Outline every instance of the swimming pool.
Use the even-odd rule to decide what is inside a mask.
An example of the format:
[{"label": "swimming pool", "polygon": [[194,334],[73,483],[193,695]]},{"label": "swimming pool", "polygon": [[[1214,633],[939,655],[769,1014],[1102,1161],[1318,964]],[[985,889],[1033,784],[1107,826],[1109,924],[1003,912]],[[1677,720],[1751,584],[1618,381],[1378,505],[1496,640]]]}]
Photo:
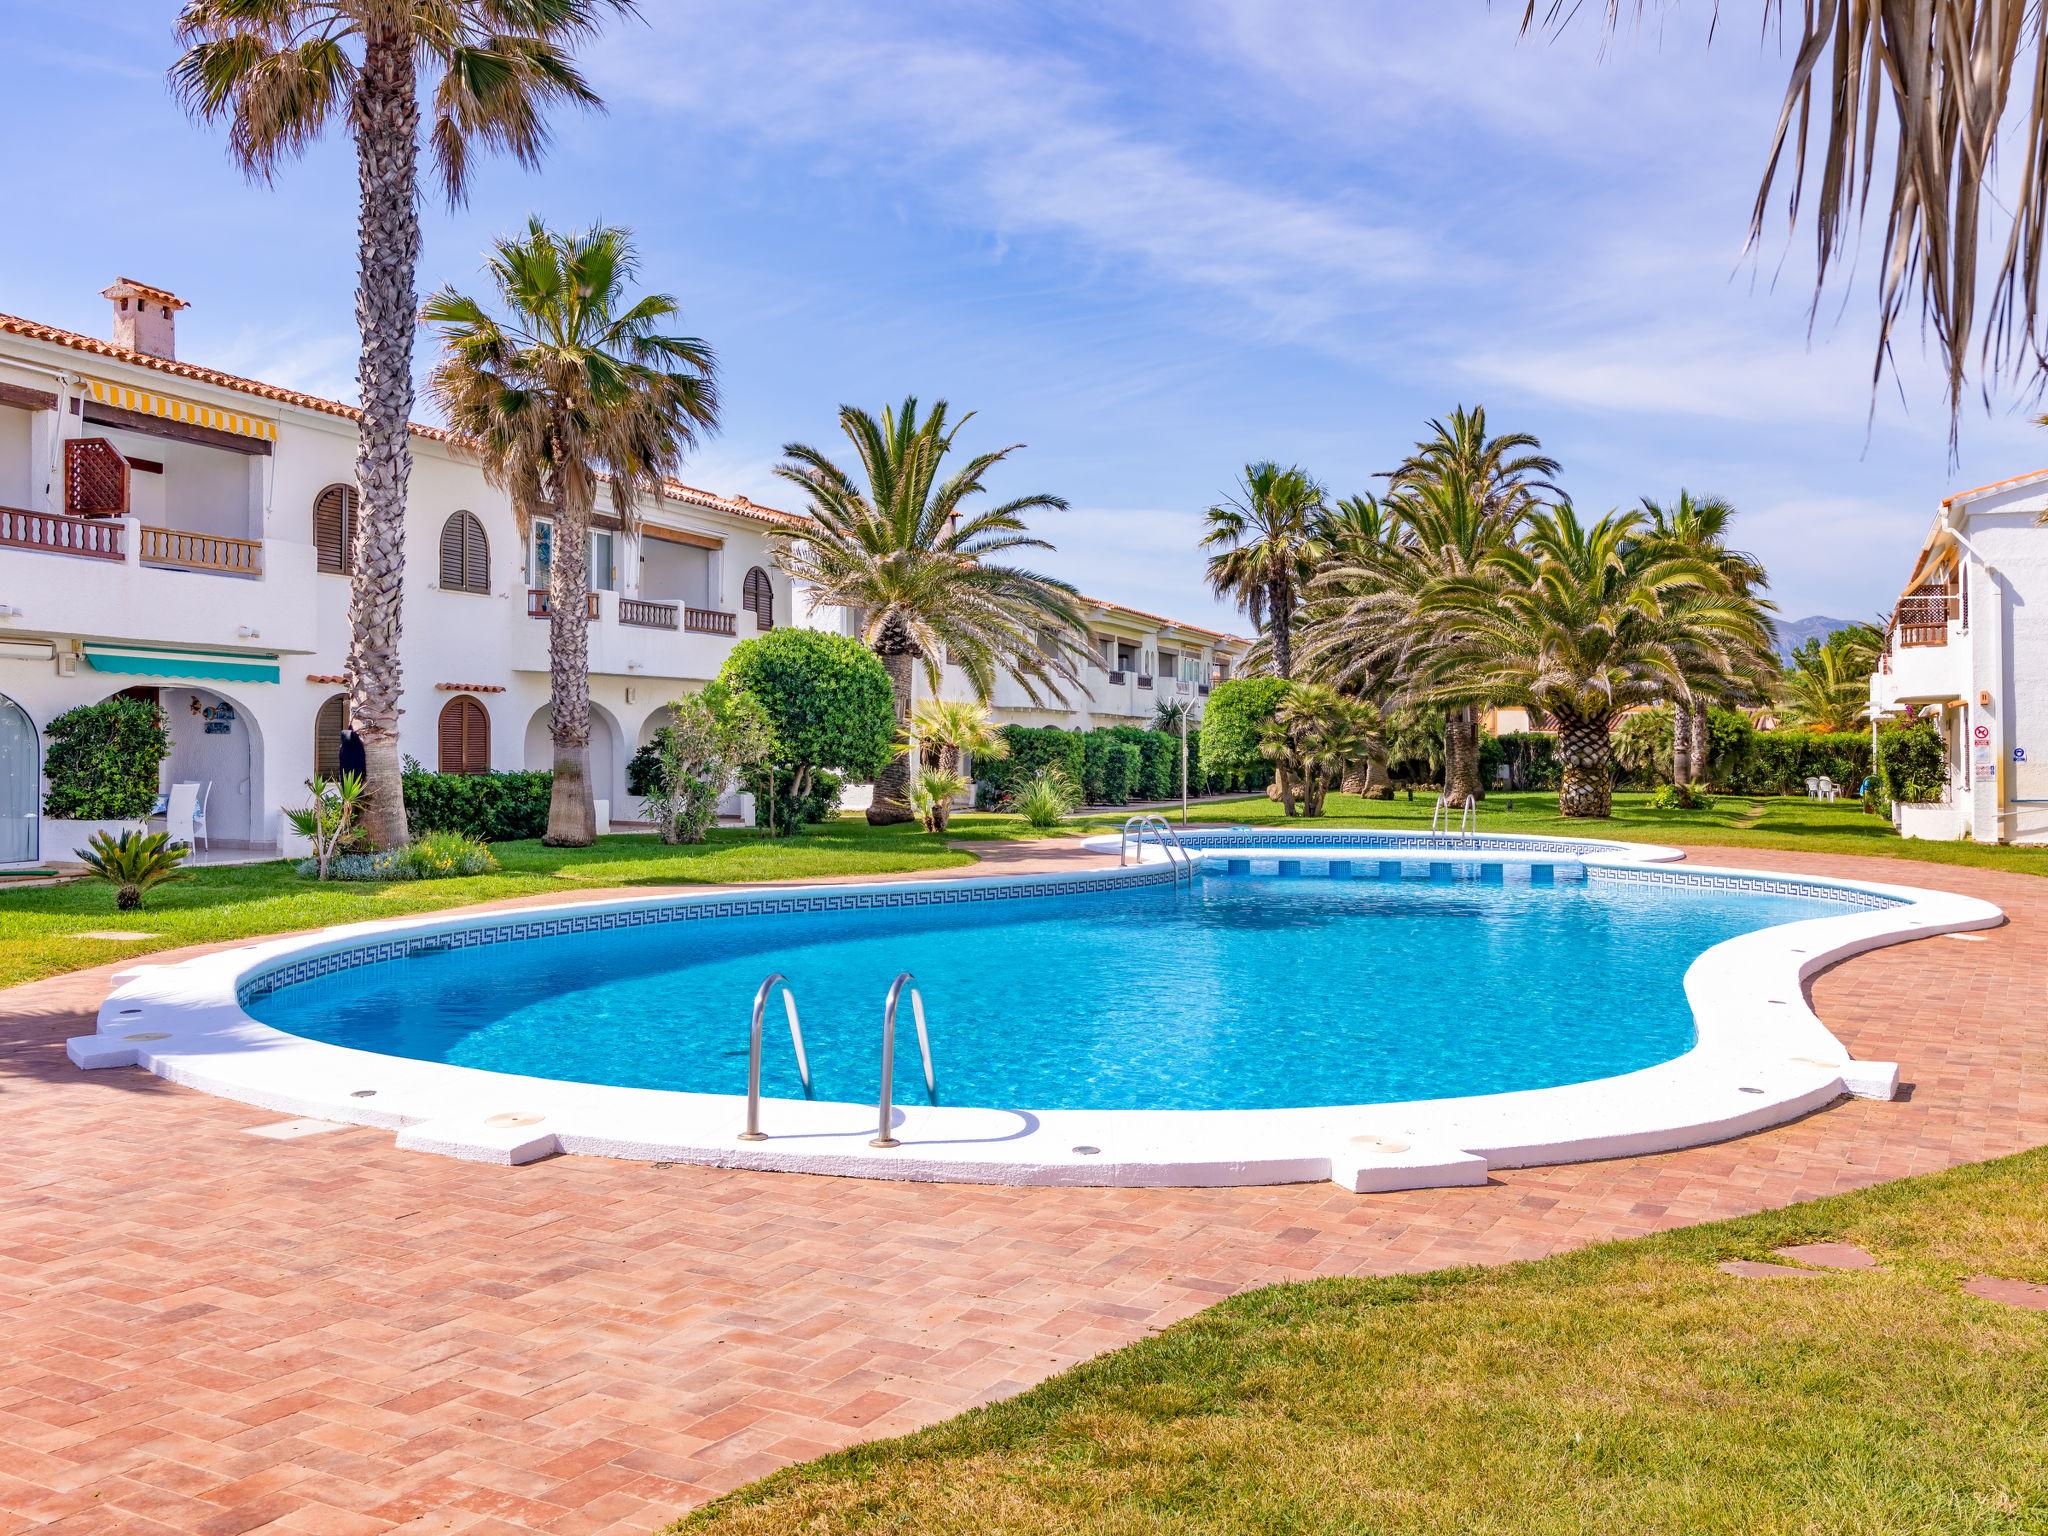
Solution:
[{"label": "swimming pool", "polygon": [[[1224,828],[1190,836],[1186,858],[1124,863],[1114,837],[1085,844],[1075,873],[642,896],[520,911],[417,918],[295,936],[129,974],[102,1005],[97,1032],[68,1043],[79,1066],[139,1065],[171,1080],[296,1115],[386,1126],[408,1147],[506,1164],[564,1152],[885,1177],[1075,1184],[1218,1184],[1328,1178],[1357,1191],[1483,1181],[1491,1168],[1665,1149],[1742,1133],[1819,1108],[1845,1092],[1890,1097],[1898,1068],[1854,1059],[1806,1005],[1801,978],[1836,958],[1904,938],[2003,921],[1985,902],[1907,887],[1670,865],[1677,851],[1586,840]],[[768,1016],[759,1140],[743,1139],[749,1006],[770,971],[787,976],[801,1005],[813,1092],[805,1098],[777,1009]],[[898,973],[912,970],[927,1006],[938,1092],[928,1100],[905,1009],[887,1127],[877,1106],[883,994]]]},{"label": "swimming pool", "polygon": [[[913,969],[929,1016],[939,1103],[1002,1108],[1184,1110],[1288,1108],[1429,1099],[1557,1086],[1633,1071],[1683,1054],[1695,1037],[1682,977],[1700,952],[1739,933],[1858,909],[1826,897],[1582,881],[1545,885],[1315,876],[1278,879],[1245,872],[1001,902],[749,913],[714,922],[621,928],[399,955],[249,995],[250,1017],[293,1035],[400,1057],[596,1084],[709,1093],[746,1092],[748,1003],[770,970],[786,974],[798,998],[815,1096],[850,1101],[875,1098],[881,999],[896,974]],[[794,1056],[779,1043],[763,1059],[765,1094],[802,1097]],[[898,1052],[894,1095],[906,1104],[926,1091],[916,1051]]]}]

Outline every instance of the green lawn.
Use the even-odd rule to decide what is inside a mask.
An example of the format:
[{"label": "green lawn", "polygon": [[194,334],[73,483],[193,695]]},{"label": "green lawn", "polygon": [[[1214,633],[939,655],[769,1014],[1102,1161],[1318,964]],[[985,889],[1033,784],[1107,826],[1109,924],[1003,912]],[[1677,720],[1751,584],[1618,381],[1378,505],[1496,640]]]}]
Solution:
[{"label": "green lawn", "polygon": [[[649,836],[608,836],[590,850],[549,850],[536,843],[509,843],[496,848],[505,869],[497,875],[435,882],[318,885],[298,878],[285,862],[201,869],[189,880],[158,889],[140,914],[116,914],[110,888],[96,883],[0,886],[0,986],[160,949],[263,935],[567,888],[678,885],[898,872],[969,865],[975,857],[913,827],[871,828],[853,814],[781,843],[747,830],[717,829],[705,845],[668,848]],[[1566,821],[1557,816],[1555,794],[1494,795],[1478,809],[1481,831],[1603,835],[1634,840],[1827,851],[2048,874],[2048,850],[1904,841],[1853,802],[1822,806],[1802,799],[1721,798],[1706,812],[1650,811],[1641,795],[1618,795],[1609,822]],[[1427,796],[1376,803],[1337,794],[1316,826],[1428,827],[1431,805]],[[953,818],[953,839],[1013,840],[1046,836],[1014,816],[968,813]],[[1280,808],[1260,796],[1196,804],[1194,820],[1222,824],[1280,822]],[[1070,837],[1119,826],[1126,812],[1092,813],[1063,829]],[[137,941],[83,936],[105,931],[147,934]]]},{"label": "green lawn", "polygon": [[[1762,1215],[1498,1269],[1278,1286],[1233,1298],[1147,1341],[1088,1363],[1018,1397],[905,1438],[859,1448],[771,1476],[673,1527],[692,1536],[849,1536],[853,1533],[1337,1536],[1585,1536],[1589,1533],[2010,1536],[2048,1531],[2048,1316],[1963,1296],[1958,1281],[1976,1272],[2048,1282],[2048,1148]],[[1838,1237],[1864,1244],[1884,1267],[1808,1280],[1742,1280],[1717,1273],[1715,1263],[1793,1241]]]},{"label": "green lawn", "polygon": [[[1662,843],[1788,849],[1840,853],[2048,874],[2048,847],[2005,847],[1975,843],[1911,841],[1897,837],[1886,817],[1865,813],[1858,801],[1814,802],[1801,797],[1717,796],[1710,811],[1651,811],[1646,793],[1617,793],[1612,818],[1604,821],[1566,820],[1557,814],[1555,793],[1495,793],[1476,807],[1480,832],[1578,835]],[[1375,826],[1428,830],[1433,797],[1423,792],[1415,800],[1371,801],[1343,794],[1330,796],[1324,819],[1295,825],[1324,827]],[[1278,805],[1259,796],[1194,804],[1192,822],[1224,824],[1273,824],[1286,820]],[[958,815],[952,829],[960,837],[1038,836],[1012,816]],[[1116,829],[1126,812],[1090,814],[1081,830]]]},{"label": "green lawn", "polygon": [[[611,836],[584,850],[550,849],[532,841],[496,845],[503,868],[499,874],[431,882],[318,884],[298,877],[286,862],[198,868],[190,879],[156,888],[142,913],[116,913],[111,888],[95,881],[0,889],[0,986],[161,949],[431,911],[476,902],[568,889],[755,881],[830,875],[879,874],[969,865],[975,858],[914,827],[870,828],[858,817],[841,819],[780,843],[748,830],[716,829],[702,846],[665,846],[651,836]],[[83,937],[87,932],[131,932],[150,935],[135,941]]]}]

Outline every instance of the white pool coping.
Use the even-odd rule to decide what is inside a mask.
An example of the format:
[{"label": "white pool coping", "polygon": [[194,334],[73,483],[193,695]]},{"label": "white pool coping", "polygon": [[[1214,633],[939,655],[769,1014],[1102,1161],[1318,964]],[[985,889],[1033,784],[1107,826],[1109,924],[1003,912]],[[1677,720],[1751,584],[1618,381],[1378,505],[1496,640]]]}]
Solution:
[{"label": "white pool coping", "polygon": [[[393,1129],[399,1146],[506,1165],[564,1153],[864,1177],[1034,1185],[1195,1186],[1270,1184],[1328,1179],[1356,1192],[1483,1183],[1490,1169],[1639,1155],[1712,1142],[1792,1120],[1848,1094],[1889,1100],[1897,1090],[1897,1064],[1855,1060],[1804,1001],[1803,979],[1844,957],[1913,938],[2000,925],[2004,913],[1977,898],[1913,887],[1710,866],[1669,867],[1679,850],[1615,843],[1564,853],[1596,839],[1514,839],[1539,846],[1493,852],[1476,840],[1439,839],[1412,850],[1413,836],[1360,832],[1357,843],[1399,844],[1406,878],[1429,878],[1432,864],[1501,864],[1504,880],[1527,879],[1530,865],[1575,864],[1606,877],[1692,884],[1698,878],[1876,894],[1903,903],[1742,934],[1701,953],[1684,976],[1698,1040],[1684,1055],[1633,1073],[1568,1086],[1429,1101],[1275,1110],[1005,1110],[898,1102],[893,1119],[897,1148],[870,1148],[878,1123],[874,1104],[765,1098],[762,1142],[742,1142],[745,1096],[590,1085],[382,1055],[294,1036],[257,1022],[238,1003],[243,980],[279,966],[361,947],[554,921],[631,922],[656,909],[868,897],[885,901],[1029,899],[1081,885],[1169,880],[1156,847],[1143,862],[1070,873],[651,895],[482,914],[447,914],[332,927],[165,965],[139,964],[117,973],[94,1033],[67,1042],[79,1068],[138,1066],[172,1082],[288,1115]],[[1250,839],[1201,858],[1302,860],[1309,871],[1343,849],[1259,845]],[[933,1000],[933,1031],[941,1064],[946,1047],[941,1000]],[[772,1009],[767,1050],[789,1049]],[[745,1040],[745,1002],[734,1008],[735,1042]],[[907,1015],[898,1049],[915,1052]]]}]

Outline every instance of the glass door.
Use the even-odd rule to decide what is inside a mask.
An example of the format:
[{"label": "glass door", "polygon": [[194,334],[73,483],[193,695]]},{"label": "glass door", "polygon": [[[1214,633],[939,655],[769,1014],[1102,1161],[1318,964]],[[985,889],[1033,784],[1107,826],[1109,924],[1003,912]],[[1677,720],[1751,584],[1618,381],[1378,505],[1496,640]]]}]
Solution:
[{"label": "glass door", "polygon": [[36,730],[26,713],[10,699],[0,696],[0,863],[27,863],[38,859],[40,760]]}]

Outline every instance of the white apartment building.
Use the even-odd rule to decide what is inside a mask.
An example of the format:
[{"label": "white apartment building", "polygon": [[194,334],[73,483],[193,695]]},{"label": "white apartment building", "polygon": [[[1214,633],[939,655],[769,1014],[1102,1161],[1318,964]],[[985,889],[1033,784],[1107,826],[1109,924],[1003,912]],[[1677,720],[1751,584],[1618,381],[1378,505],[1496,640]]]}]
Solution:
[{"label": "white apartment building", "polygon": [[[175,295],[123,278],[108,289],[114,338],[106,341],[0,313],[0,866],[68,857],[91,829],[43,818],[42,730],[58,713],[139,688],[163,704],[174,740],[163,781],[206,785],[209,845],[278,848],[281,805],[304,801],[306,779],[331,767],[346,722],[344,684],[357,413],[353,407],[177,359]],[[408,504],[401,749],[429,768],[466,772],[548,767],[547,522],[521,536],[508,503],[449,433],[418,426]],[[736,641],[782,622],[845,630],[844,613],[814,611],[772,559],[770,535],[806,520],[775,509],[673,483],[631,531],[602,516],[591,537],[592,778],[618,820],[637,814],[625,791],[626,761],[660,724],[667,701],[714,678]],[[1099,602],[1089,605],[1105,664],[1085,675],[1090,695],[1068,710],[1035,710],[1008,679],[993,702],[1001,718],[1074,726],[1150,719],[1159,696],[1199,698],[1247,649],[1230,637]]]},{"label": "white apartment building", "polygon": [[2048,842],[2048,529],[2040,525],[2048,509],[2048,469],[1950,495],[1944,501],[1914,561],[1888,629],[1878,669],[1869,682],[1872,710],[1881,717],[1913,708],[1936,712],[1948,749],[1946,796],[1942,803],[1896,808],[1901,831],[1910,836],[2021,843]]}]

